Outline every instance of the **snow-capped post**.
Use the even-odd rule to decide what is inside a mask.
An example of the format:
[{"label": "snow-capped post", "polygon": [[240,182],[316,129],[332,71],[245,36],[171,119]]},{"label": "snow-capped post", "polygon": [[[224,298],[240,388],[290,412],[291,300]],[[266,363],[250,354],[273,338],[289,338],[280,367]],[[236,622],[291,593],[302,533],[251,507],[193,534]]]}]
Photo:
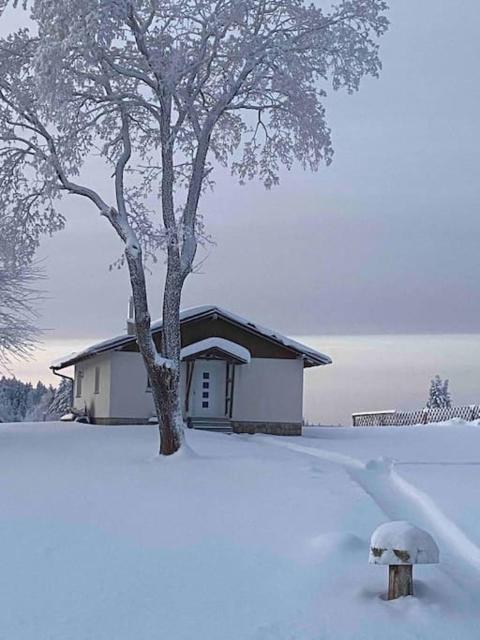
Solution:
[{"label": "snow-capped post", "polygon": [[[326,10],[307,0],[58,0],[0,0],[0,10],[9,4],[31,8],[30,25],[0,40],[0,235],[17,248],[17,260],[30,261],[43,236],[64,228],[65,218],[57,204],[63,195],[79,196],[107,220],[122,242],[134,302],[136,339],[148,373],[160,429],[160,454],[170,455],[179,449],[183,441],[183,420],[180,402],[180,301],[185,280],[194,269],[197,246],[205,236],[198,206],[205,190],[214,186],[212,171],[219,166],[227,167],[242,182],[259,177],[267,188],[277,185],[282,164],[289,169],[296,163],[313,171],[332,160],[333,152],[324,103],[328,86],[354,93],[365,75],[378,76],[381,67],[377,41],[388,29],[386,0],[344,0]],[[166,254],[162,338],[159,352],[152,336],[144,267],[148,258],[156,260],[160,249]],[[95,173],[83,170],[95,156]]]},{"label": "snow-capped post", "polygon": [[439,551],[435,542],[429,533],[412,525],[408,522],[402,521],[393,521],[381,525],[372,534],[370,546],[369,562],[375,564],[389,565],[388,601],[400,597],[414,595],[413,580],[413,564],[435,564],[439,562]]}]

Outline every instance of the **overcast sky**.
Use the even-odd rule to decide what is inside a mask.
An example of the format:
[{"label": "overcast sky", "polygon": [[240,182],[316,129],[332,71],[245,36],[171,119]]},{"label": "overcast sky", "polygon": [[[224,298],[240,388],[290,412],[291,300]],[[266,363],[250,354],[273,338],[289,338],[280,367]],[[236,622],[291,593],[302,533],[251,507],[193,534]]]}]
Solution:
[{"label": "overcast sky", "polygon": [[[474,332],[480,329],[480,298],[478,294],[480,218],[479,214],[480,186],[478,175],[480,154],[478,62],[480,58],[480,6],[477,0],[425,1],[419,2],[392,2],[390,30],[382,42],[383,73],[380,80],[367,79],[357,95],[332,94],[327,103],[336,154],[333,165],[314,175],[297,170],[284,173],[281,186],[267,193],[258,183],[240,187],[226,174],[217,175],[217,190],[203,202],[208,230],[215,240],[200,274],[190,278],[185,288],[184,306],[206,303],[217,303],[291,334],[434,332]],[[129,292],[126,272],[109,273],[108,265],[122,249],[107,222],[83,202],[73,197],[65,201],[69,227],[41,247],[49,279],[45,283],[49,298],[42,311],[42,323],[52,338],[97,338],[122,330]],[[153,316],[159,315],[162,274],[156,273],[152,283]]]},{"label": "overcast sky", "polygon": [[[430,377],[438,372],[451,378],[456,403],[478,402],[476,381],[480,376],[477,340],[458,336],[409,339],[381,334],[480,332],[479,264],[480,200],[479,160],[480,156],[478,62],[480,58],[480,4],[475,0],[404,2],[392,1],[391,28],[382,42],[383,73],[380,80],[367,79],[357,95],[331,94],[327,103],[335,150],[334,164],[314,175],[297,170],[283,174],[281,186],[269,192],[254,183],[241,188],[226,173],[217,175],[217,189],[202,203],[208,231],[214,239],[201,273],[188,279],[183,306],[216,303],[289,334],[311,336],[305,340],[334,357],[334,366],[311,371],[306,377],[306,418],[347,424],[352,410],[418,407],[423,401]],[[43,244],[41,253],[48,276],[44,286],[49,297],[43,307],[41,322],[47,330],[44,348],[34,361],[16,366],[15,373],[24,379],[47,379],[48,360],[124,330],[129,287],[126,272],[107,270],[122,248],[107,223],[82,202],[73,198],[64,200],[69,228]],[[150,281],[152,316],[160,315],[162,269]],[[370,337],[329,337],[325,334],[378,334]],[[9,16],[3,18],[3,31],[14,24]]]}]

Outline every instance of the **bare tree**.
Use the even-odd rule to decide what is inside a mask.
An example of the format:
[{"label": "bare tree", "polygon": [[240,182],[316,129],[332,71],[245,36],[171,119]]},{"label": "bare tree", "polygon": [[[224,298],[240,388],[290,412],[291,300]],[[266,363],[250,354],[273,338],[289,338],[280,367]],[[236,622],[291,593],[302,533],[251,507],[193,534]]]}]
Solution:
[{"label": "bare tree", "polygon": [[39,293],[34,287],[34,282],[40,277],[38,272],[33,265],[23,265],[17,266],[13,262],[0,258],[0,368],[7,369],[13,358],[24,358],[29,357],[38,342],[40,333],[35,323],[36,318],[35,305],[39,297]]},{"label": "bare tree", "polygon": [[[0,203],[7,216],[13,236],[19,235],[24,259],[29,261],[42,233],[53,232],[65,224],[56,202],[63,194],[74,194],[88,200],[106,218],[122,241],[134,299],[137,342],[150,378],[160,426],[162,455],[175,452],[183,441],[183,423],[179,398],[180,329],[179,316],[182,287],[193,266],[202,231],[198,211],[203,190],[212,185],[214,166],[227,166],[242,181],[258,176],[268,188],[278,182],[281,165],[290,167],[296,162],[315,171],[322,161],[331,162],[332,147],[323,104],[327,85],[355,92],[363,75],[377,76],[380,68],[377,40],[387,29],[384,0],[344,0],[327,11],[298,0],[32,0],[33,31],[21,30],[0,42]],[[159,354],[152,339],[143,262],[163,248],[166,253],[162,341]],[[85,177],[84,165],[94,152],[110,167],[111,182],[101,194]]]}]

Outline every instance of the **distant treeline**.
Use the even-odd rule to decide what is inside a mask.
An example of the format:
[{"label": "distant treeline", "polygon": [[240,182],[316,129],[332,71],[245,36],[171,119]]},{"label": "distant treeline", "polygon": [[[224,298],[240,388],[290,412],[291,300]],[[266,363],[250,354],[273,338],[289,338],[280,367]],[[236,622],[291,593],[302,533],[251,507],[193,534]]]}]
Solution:
[{"label": "distant treeline", "polygon": [[54,420],[58,419],[69,410],[72,404],[72,382],[63,378],[57,388],[38,382],[35,387],[30,383],[25,383],[13,377],[9,378],[3,376],[0,380],[0,420],[4,422],[18,422]]}]

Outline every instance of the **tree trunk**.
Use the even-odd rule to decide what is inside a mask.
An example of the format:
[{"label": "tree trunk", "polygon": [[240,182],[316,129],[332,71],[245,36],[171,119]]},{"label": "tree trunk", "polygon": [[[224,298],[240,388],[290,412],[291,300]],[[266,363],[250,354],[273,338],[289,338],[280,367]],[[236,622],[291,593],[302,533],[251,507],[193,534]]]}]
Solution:
[{"label": "tree trunk", "polygon": [[139,245],[132,246],[127,243],[125,251],[129,271],[135,310],[135,324],[137,343],[150,379],[153,399],[159,424],[160,440],[160,455],[170,455],[178,451],[183,442],[183,419],[180,404],[179,386],[180,374],[180,301],[183,282],[176,263],[168,265],[164,296],[162,339],[162,357],[166,360],[163,364],[157,356],[157,350],[151,334],[151,320],[149,314],[142,254]]},{"label": "tree trunk", "polygon": [[180,358],[181,342],[180,319],[180,307],[183,284],[178,253],[174,250],[173,255],[169,252],[163,302],[162,351],[162,356],[175,363],[174,368],[162,370],[162,383],[160,387],[161,403],[160,408],[162,423],[160,453],[166,455],[173,453],[178,450],[183,442],[183,435],[184,425],[180,402]]},{"label": "tree trunk", "polygon": [[170,455],[179,450],[183,442],[183,417],[180,409],[179,386],[179,369],[155,368],[151,371],[147,365],[151,382],[151,388],[157,415],[159,422],[160,446],[159,453],[162,455]]},{"label": "tree trunk", "polygon": [[389,565],[389,577],[388,600],[390,600],[405,596],[413,595],[413,578],[412,565]]}]

